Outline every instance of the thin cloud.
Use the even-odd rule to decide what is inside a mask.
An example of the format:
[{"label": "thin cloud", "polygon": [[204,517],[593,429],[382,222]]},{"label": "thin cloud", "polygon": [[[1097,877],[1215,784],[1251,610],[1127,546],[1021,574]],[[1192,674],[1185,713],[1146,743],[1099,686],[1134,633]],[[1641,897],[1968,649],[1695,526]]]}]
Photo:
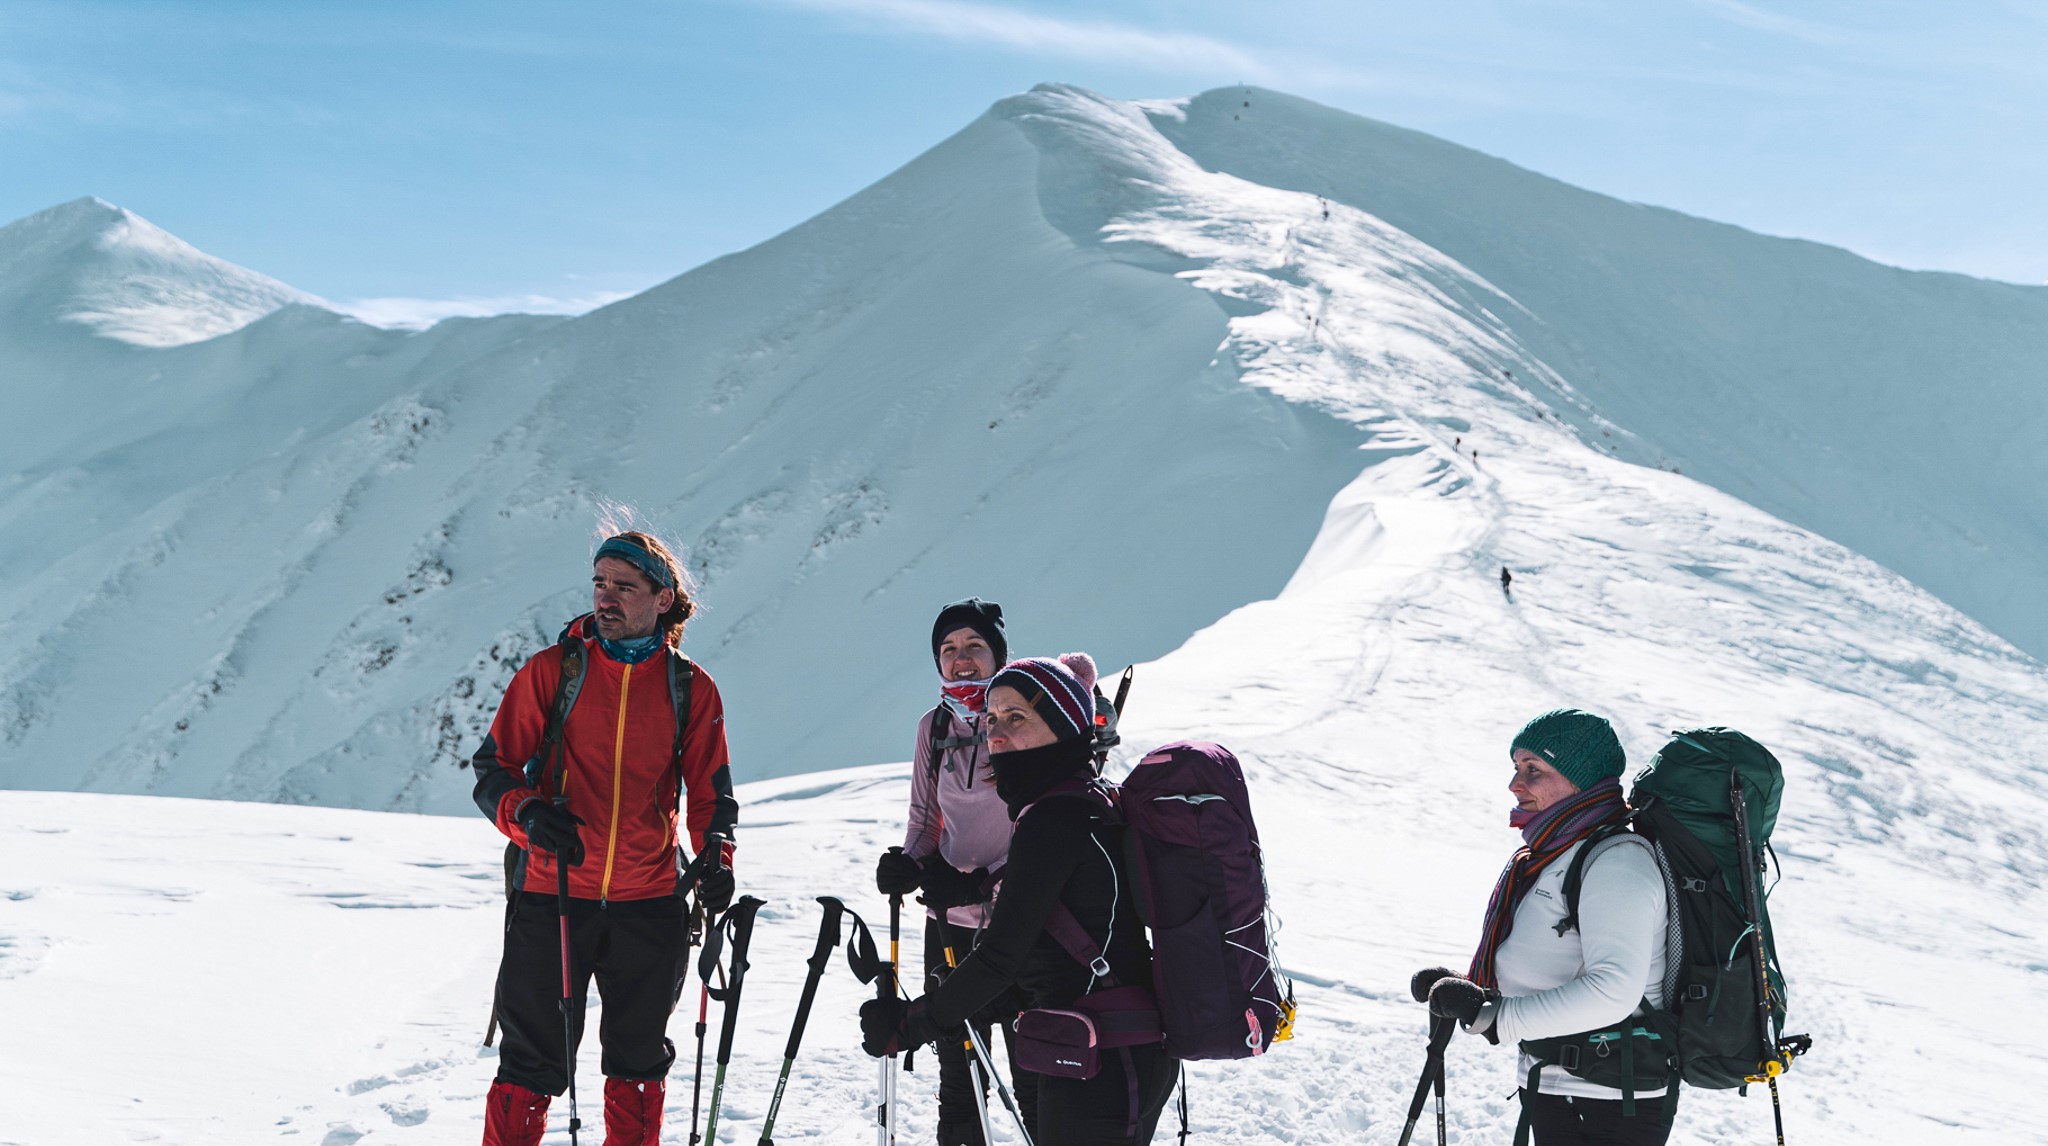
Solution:
[{"label": "thin cloud", "polygon": [[1856,45],[1866,39],[1850,31],[1815,21],[1773,12],[1739,0],[1698,0],[1701,7],[1717,12],[1732,22],[1751,29],[1780,35],[1823,47],[1843,47]]},{"label": "thin cloud", "polygon": [[602,291],[588,296],[568,298],[528,294],[507,296],[434,299],[395,297],[361,299],[333,304],[338,311],[371,325],[395,329],[424,329],[451,317],[479,318],[506,314],[579,315],[631,296],[635,291]]},{"label": "thin cloud", "polygon": [[1155,31],[1131,25],[1104,21],[1067,19],[961,0],[778,0],[783,6],[862,19],[904,32],[955,41],[987,44],[1033,54],[1171,68],[1225,72],[1239,79],[1273,80],[1281,71],[1258,57],[1226,42],[1201,35]]}]

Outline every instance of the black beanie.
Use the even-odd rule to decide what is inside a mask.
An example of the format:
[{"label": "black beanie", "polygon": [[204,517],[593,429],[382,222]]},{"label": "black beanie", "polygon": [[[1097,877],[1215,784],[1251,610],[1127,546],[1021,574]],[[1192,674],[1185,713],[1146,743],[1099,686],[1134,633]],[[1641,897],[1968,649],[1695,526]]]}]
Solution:
[{"label": "black beanie", "polygon": [[944,606],[934,623],[931,639],[932,654],[936,665],[940,645],[947,634],[962,627],[970,628],[986,641],[994,654],[995,662],[999,667],[1007,663],[1007,643],[1003,633],[1002,609],[998,603],[983,601],[976,596]]}]

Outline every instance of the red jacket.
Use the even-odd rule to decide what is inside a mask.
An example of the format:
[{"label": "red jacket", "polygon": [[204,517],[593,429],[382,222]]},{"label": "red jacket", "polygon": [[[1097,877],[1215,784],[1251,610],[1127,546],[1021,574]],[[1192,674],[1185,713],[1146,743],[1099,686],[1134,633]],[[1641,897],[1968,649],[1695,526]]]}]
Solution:
[{"label": "red jacket", "polygon": [[[570,869],[570,895],[581,899],[637,900],[675,894],[678,875],[678,774],[673,753],[675,722],[664,654],[630,666],[606,655],[587,617],[569,627],[584,640],[586,664],[581,690],[562,731],[564,781],[558,794],[552,761],[539,777],[539,788],[529,782],[525,766],[540,750],[562,670],[563,646],[559,643],[536,654],[516,673],[503,698],[488,736],[474,758],[477,804],[517,845],[527,847],[527,838],[514,817],[525,800],[567,794],[569,811],[582,821],[583,863]],[[692,854],[701,849],[719,795],[732,793],[721,698],[711,676],[697,665],[691,687],[689,717],[681,755],[680,781],[687,794],[686,825]],[[552,895],[558,891],[554,856],[528,847],[523,888]],[[731,824],[717,825],[729,840]]]}]

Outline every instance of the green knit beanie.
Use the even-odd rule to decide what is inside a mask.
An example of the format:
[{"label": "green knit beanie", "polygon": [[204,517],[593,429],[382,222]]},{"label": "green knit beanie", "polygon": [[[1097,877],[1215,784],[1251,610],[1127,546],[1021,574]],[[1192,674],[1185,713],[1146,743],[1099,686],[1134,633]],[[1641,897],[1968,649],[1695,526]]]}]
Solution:
[{"label": "green knit beanie", "polygon": [[1510,756],[1517,750],[1526,749],[1540,756],[1582,791],[1603,778],[1622,776],[1625,769],[1625,752],[1609,722],[1601,717],[1578,709],[1557,709],[1532,719],[1517,733],[1510,745]]}]

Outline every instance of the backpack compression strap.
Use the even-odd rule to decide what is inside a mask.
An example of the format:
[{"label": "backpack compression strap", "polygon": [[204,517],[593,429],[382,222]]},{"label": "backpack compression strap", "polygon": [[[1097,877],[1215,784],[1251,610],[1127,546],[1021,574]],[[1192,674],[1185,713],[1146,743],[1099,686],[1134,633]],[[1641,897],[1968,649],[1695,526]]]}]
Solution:
[{"label": "backpack compression strap", "polygon": [[[964,737],[944,736],[944,732],[951,728],[951,712],[942,702],[930,712],[928,724],[928,756],[927,767],[929,776],[935,780],[942,768],[943,752],[959,748],[977,746],[986,742],[985,736],[976,734]],[[970,758],[970,770],[974,764]]]}]

